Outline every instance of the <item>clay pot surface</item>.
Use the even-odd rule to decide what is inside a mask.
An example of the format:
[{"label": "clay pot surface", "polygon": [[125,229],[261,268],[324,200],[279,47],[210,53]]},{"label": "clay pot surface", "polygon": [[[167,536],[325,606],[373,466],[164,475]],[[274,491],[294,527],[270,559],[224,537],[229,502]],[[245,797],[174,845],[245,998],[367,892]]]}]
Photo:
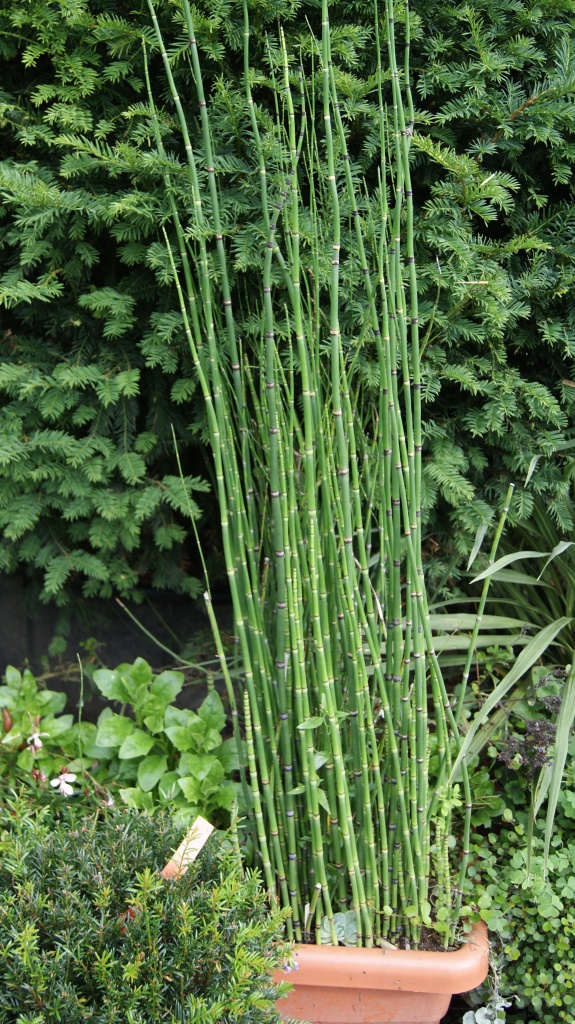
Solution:
[{"label": "clay pot surface", "polygon": [[297,970],[291,973],[276,972],[275,980],[290,980],[295,987],[287,998],[278,1001],[278,1009],[283,1017],[318,1024],[438,1024],[447,1011],[452,995],[472,990],[484,980],[488,973],[489,945],[485,924],[479,922],[456,951],[442,952],[389,950],[306,945],[296,945]]}]

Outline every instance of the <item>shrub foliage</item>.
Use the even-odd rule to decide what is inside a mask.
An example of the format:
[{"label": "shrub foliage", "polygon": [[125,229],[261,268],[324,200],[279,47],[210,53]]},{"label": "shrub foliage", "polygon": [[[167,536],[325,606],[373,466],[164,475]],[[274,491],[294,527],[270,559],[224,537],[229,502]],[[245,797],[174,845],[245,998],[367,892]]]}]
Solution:
[{"label": "shrub foliage", "polygon": [[230,1020],[252,1024],[280,1022],[274,1004],[279,991],[270,978],[274,968],[285,963],[286,953],[280,940],[281,920],[268,907],[256,874],[244,874],[235,853],[219,854],[215,840],[181,879],[167,883],[158,874],[182,838],[170,819],[156,816],[153,820],[132,812],[50,826],[17,805],[3,811],[0,877],[0,1022],[91,1024],[156,1024],[172,1022],[206,1024]]}]

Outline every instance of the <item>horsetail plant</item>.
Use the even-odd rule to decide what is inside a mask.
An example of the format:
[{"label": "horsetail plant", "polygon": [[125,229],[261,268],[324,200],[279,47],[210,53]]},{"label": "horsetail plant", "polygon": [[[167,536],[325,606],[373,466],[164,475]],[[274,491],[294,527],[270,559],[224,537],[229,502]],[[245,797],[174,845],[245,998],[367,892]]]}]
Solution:
[{"label": "horsetail plant", "polygon": [[[224,551],[242,667],[242,694],[229,693],[234,707],[243,708],[247,743],[248,819],[270,896],[288,909],[287,934],[295,940],[372,945],[402,936],[408,945],[418,946],[422,927],[433,925],[449,943],[461,911],[460,896],[467,858],[471,801],[465,759],[458,764],[460,783],[451,772],[461,746],[460,723],[450,701],[435,648],[427,602],[421,540],[422,464],[422,405],[410,150],[414,120],[407,45],[403,70],[398,67],[393,0],[375,9],[375,31],[387,40],[388,75],[377,69],[380,150],[376,164],[364,172],[348,147],[348,125],[338,98],[338,74],[332,58],[328,0],[323,0],[321,39],[312,40],[308,68],[288,54],[282,35],[268,41],[269,75],[257,79],[259,107],[253,97],[248,0],[244,0],[244,135],[257,156],[261,213],[252,230],[261,250],[261,280],[243,283],[233,256],[233,230],[225,222],[218,178],[218,139],[213,135],[190,4],[181,0],[198,103],[202,144],[195,153],[152,0],[148,1],[185,148],[191,208],[176,204],[169,176],[165,179],[177,244],[163,231],[179,297],[183,323],[203,394],[214,461]],[[449,863],[453,809],[465,804],[460,880],[453,888]],[[364,325],[356,338],[341,327],[352,280]],[[376,396],[365,386],[361,363],[368,350],[379,374]],[[256,342],[241,337],[247,314],[260,325]],[[165,158],[158,120],[149,88],[158,152]],[[409,45],[409,15],[406,5],[401,22]],[[389,102],[384,104],[384,78],[391,79]]]}]

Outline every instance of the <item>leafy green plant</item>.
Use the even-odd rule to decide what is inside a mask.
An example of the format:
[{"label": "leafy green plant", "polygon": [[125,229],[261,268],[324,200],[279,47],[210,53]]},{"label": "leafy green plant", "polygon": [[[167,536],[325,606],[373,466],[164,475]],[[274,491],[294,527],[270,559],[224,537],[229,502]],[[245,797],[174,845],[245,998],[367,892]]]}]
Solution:
[{"label": "leafy green plant", "polygon": [[159,807],[170,810],[179,824],[186,824],[200,813],[216,824],[228,824],[232,804],[238,795],[238,745],[235,739],[222,739],[227,717],[221,700],[215,688],[209,692],[196,712],[174,706],[175,699],[182,690],[184,675],[171,670],[155,674],[142,658],[130,665],[125,663],[113,671],[100,668],[93,673],[94,682],[109,702],[120,702],[120,714],[105,706],[96,725],[61,713],[66,703],[66,695],[39,686],[32,673],[8,667],[0,695],[4,734],[0,746],[0,776],[7,791],[25,783],[40,801],[54,805],[59,795],[78,798],[82,804],[111,803],[117,798],[129,806],[150,813]]},{"label": "leafy green plant", "polygon": [[86,724],[75,723],[72,714],[61,714],[66,704],[66,694],[39,686],[33,674],[27,669],[22,673],[9,665],[4,676],[4,685],[0,685],[0,707],[2,711],[2,738],[0,744],[0,777],[4,786],[10,787],[27,779],[33,779],[39,789],[50,778],[55,778],[64,772],[81,771],[86,762],[77,759],[79,743],[86,731]]},{"label": "leafy green plant", "polygon": [[[512,607],[520,616],[528,611],[530,621],[540,628],[567,615],[571,621],[561,633],[559,644],[562,649],[557,661],[563,665],[573,656],[575,649],[575,550],[570,531],[565,533],[550,514],[550,509],[540,500],[536,500],[530,521],[518,527],[504,540],[501,550],[506,562],[499,561],[493,573],[490,601],[493,611],[505,611]],[[572,482],[568,481],[564,502],[569,515],[573,514]]]},{"label": "leafy green plant", "polygon": [[[239,769],[238,747],[234,739],[222,740],[222,733],[226,724],[226,714],[220,697],[214,688],[210,691],[196,712],[172,706],[182,688],[184,677],[181,672],[164,671],[156,675],[143,659],[137,659],[132,665],[122,664],[114,670],[98,669],[93,674],[94,681],[105,698],[122,704],[122,713],[118,714],[108,707],[100,714],[97,726],[87,727],[84,734],[85,753],[100,762],[94,776],[108,785],[113,782],[121,798],[128,806],[149,812],[159,805],[170,809],[178,823],[189,822],[199,814],[217,823],[222,817],[227,818],[239,786],[230,779]],[[133,716],[125,713],[129,708]]]},{"label": "leafy green plant", "polygon": [[243,871],[235,848],[214,838],[181,878],[165,882],[158,874],[181,839],[181,831],[169,816],[158,815],[152,820],[133,811],[113,812],[103,817],[86,817],[78,826],[48,824],[43,816],[31,816],[22,802],[0,809],[0,1022],[11,1024],[16,1020],[39,1023],[95,1024],[105,1019],[111,1024],[172,1022],[210,1024],[225,1020],[263,1024],[281,1020],[274,1004],[282,989],[272,983],[272,972],[290,958],[280,938],[281,916],[268,905],[257,875]]},{"label": "leafy green plant", "polygon": [[500,770],[497,774],[507,807],[507,825],[501,829],[495,825],[476,834],[473,839],[467,898],[474,901],[490,930],[496,962],[497,998],[503,1001],[497,1019],[513,1024],[556,1024],[572,1020],[575,997],[573,982],[575,964],[572,951],[575,920],[573,912],[575,888],[575,833],[572,820],[563,814],[563,804],[569,806],[569,785],[564,787],[550,853],[546,861],[543,836],[534,836],[531,860],[527,853],[527,798],[524,786],[508,772],[506,783]]}]

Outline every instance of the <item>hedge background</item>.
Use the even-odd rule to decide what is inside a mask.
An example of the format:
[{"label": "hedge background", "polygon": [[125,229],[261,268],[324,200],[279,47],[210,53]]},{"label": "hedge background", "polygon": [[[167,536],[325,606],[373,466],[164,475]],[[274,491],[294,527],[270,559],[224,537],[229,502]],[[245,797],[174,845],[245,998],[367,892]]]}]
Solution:
[{"label": "hedge background", "polygon": [[[144,73],[145,55],[177,199],[186,207],[186,180],[181,146],[145,1],[139,0],[5,0],[0,13],[0,56],[4,70],[0,107],[0,302],[4,308],[0,338],[0,572],[26,572],[31,594],[69,609],[81,598],[120,596],[138,601],[150,589],[197,595],[204,589],[186,505],[189,497],[212,573],[219,574],[219,537],[211,492],[211,465],[204,446],[203,417],[160,226],[170,220],[161,162],[155,150]],[[439,593],[455,581],[478,526],[493,519],[511,478],[519,484],[511,519],[528,520],[535,500],[543,502],[562,531],[572,529],[569,496],[574,464],[567,443],[572,439],[575,396],[575,215],[572,168],[575,157],[575,1],[571,0],[481,0],[470,4],[413,0],[411,60],[416,108],[414,145],[417,248],[425,357],[426,434],[425,473],[428,559]],[[209,89],[226,241],[235,255],[234,296],[246,349],[261,327],[250,318],[249,280],[259,269],[258,213],[249,177],[257,165],[247,125],[242,78],[243,15],[241,2],[201,0],[197,5],[197,35]],[[332,4],[334,62],[354,160],[369,169],[375,151],[373,4],[361,1]],[[265,83],[278,53],[278,23],[285,26],[288,50],[312,61],[305,22],[318,26],[319,6],[312,0],[260,0],[250,5],[252,85],[263,130],[273,121]],[[162,0],[157,5],[182,97],[193,95],[179,7]],[[341,279],[348,290],[347,331],[356,337],[362,326],[351,273]],[[367,350],[361,354],[366,391],[378,388]],[[200,137],[193,101],[188,104],[192,142]],[[178,475],[172,426],[187,486]]]}]

